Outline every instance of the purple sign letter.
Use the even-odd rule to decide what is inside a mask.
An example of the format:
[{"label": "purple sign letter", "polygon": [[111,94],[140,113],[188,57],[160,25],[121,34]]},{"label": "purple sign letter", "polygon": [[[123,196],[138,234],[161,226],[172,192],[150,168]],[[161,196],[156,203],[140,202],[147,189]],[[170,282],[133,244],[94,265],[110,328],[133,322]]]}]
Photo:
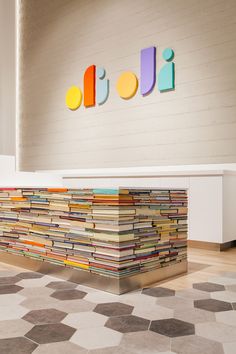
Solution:
[{"label": "purple sign letter", "polygon": [[143,96],[149,94],[152,90],[154,87],[156,80],[156,48],[154,47],[150,47],[141,50],[141,93]]}]

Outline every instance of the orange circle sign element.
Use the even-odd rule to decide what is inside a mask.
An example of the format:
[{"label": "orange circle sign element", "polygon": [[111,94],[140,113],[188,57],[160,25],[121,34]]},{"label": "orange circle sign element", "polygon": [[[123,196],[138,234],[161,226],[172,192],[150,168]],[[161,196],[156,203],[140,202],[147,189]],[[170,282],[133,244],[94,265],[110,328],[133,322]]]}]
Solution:
[{"label": "orange circle sign element", "polygon": [[136,93],[138,88],[138,80],[135,74],[131,72],[126,72],[122,73],[117,82],[116,88],[118,93],[121,98],[125,99],[129,99],[133,97]]}]

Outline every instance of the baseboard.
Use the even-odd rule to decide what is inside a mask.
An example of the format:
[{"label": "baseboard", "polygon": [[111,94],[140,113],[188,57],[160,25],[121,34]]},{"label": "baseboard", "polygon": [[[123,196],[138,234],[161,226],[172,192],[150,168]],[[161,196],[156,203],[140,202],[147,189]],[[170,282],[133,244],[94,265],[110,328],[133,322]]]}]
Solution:
[{"label": "baseboard", "polygon": [[223,243],[218,243],[202,241],[192,240],[188,240],[187,242],[189,247],[192,248],[204,249],[208,250],[217,251],[224,251],[230,248],[235,247],[236,247],[236,240]]}]

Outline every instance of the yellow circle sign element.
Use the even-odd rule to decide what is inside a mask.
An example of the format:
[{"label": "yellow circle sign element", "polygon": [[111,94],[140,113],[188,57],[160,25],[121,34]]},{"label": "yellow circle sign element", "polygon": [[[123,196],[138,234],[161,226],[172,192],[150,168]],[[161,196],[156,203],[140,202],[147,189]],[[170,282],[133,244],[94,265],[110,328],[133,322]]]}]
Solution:
[{"label": "yellow circle sign element", "polygon": [[124,99],[129,99],[133,97],[136,93],[138,88],[138,80],[135,74],[131,72],[126,72],[122,73],[117,82],[116,88],[120,97],[121,97]]},{"label": "yellow circle sign element", "polygon": [[82,102],[82,93],[79,87],[73,86],[69,88],[66,94],[66,105],[69,109],[74,110],[78,109],[80,106]]}]

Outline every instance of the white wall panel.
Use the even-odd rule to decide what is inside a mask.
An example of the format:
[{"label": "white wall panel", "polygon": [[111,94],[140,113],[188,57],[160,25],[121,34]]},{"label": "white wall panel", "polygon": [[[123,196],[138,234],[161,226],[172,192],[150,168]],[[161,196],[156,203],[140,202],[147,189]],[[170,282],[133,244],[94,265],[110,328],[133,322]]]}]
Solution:
[{"label": "white wall panel", "polygon": [[[236,163],[236,78],[234,74],[236,63],[236,5],[235,0],[130,0],[113,1],[107,0],[21,0],[20,13],[20,32],[22,40],[20,51],[21,103],[20,126],[20,168],[24,170],[37,170],[89,168],[197,164],[212,163]],[[153,45],[157,47],[157,70],[162,66],[161,52],[166,47],[171,47],[175,50],[176,76],[176,91],[160,94],[156,88],[148,97],[142,97],[138,92],[133,99],[126,101],[119,98],[115,90],[116,79],[123,70],[133,70],[139,77],[140,67],[140,49]],[[75,113],[68,110],[64,105],[66,89],[74,84],[82,87],[84,70],[91,64],[105,67],[110,81],[110,93],[108,101],[102,106],[86,109],[81,106]]]}]

